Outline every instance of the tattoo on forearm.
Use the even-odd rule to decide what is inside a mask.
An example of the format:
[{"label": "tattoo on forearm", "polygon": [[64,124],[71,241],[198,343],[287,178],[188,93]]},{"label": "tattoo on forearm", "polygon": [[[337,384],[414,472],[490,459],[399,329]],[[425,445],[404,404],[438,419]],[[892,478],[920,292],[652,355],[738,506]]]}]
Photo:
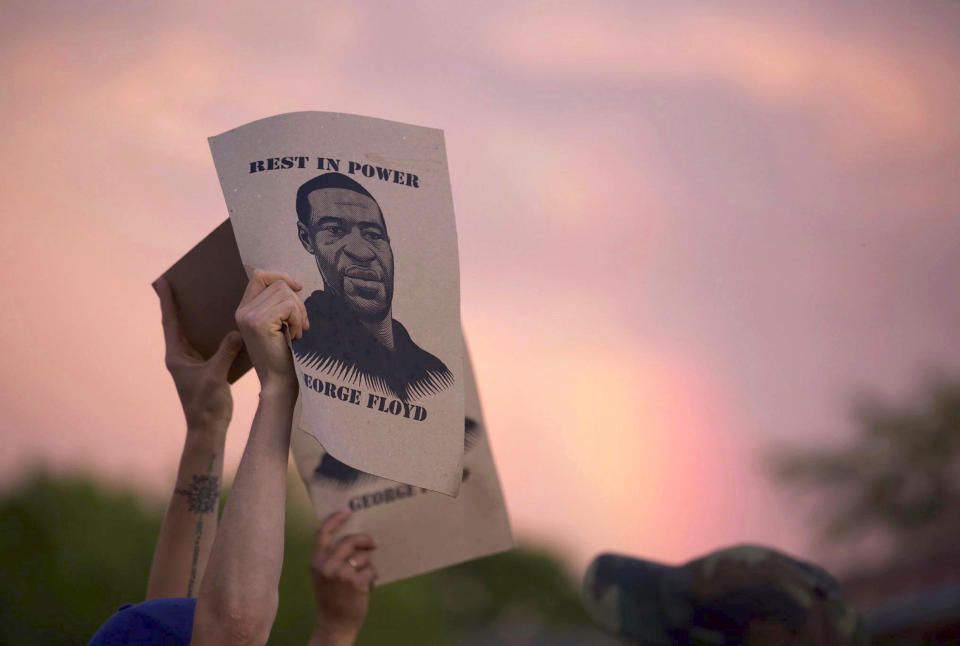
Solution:
[{"label": "tattoo on forearm", "polygon": [[199,558],[200,546],[203,529],[203,517],[201,516],[198,520],[196,526],[196,535],[191,568],[186,597],[194,597],[193,590],[197,573],[197,569]]},{"label": "tattoo on forearm", "polygon": [[190,512],[200,514],[197,519],[195,530],[196,534],[191,567],[186,596],[193,597],[199,561],[204,524],[203,514],[214,513],[219,499],[220,477],[212,474],[218,457],[214,454],[207,468],[207,474],[193,475],[191,484],[187,487],[174,489],[175,494],[184,495],[187,499],[188,508]]},{"label": "tattoo on forearm", "polygon": [[215,511],[218,501],[220,480],[218,476],[204,474],[192,476],[192,482],[187,488],[175,488],[174,493],[186,496],[189,511],[195,513],[211,513]]}]

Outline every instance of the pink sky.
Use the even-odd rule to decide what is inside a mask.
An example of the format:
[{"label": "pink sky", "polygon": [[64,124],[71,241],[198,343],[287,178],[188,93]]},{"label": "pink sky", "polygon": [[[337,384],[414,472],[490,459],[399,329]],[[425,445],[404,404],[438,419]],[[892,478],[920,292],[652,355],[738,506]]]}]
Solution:
[{"label": "pink sky", "polygon": [[[7,272],[1,321],[4,482],[12,483],[34,464],[87,471],[156,492],[170,485],[183,433],[173,386],[163,368],[158,309],[149,283],[227,215],[205,138],[262,116],[303,109],[342,111],[445,129],[461,248],[463,316],[509,507],[518,535],[558,547],[578,569],[596,551],[611,549],[678,561],[723,544],[750,539],[809,554],[809,534],[790,497],[771,485],[762,463],[772,446],[842,441],[850,395],[868,388],[893,397],[908,396],[931,368],[960,369],[960,302],[955,291],[960,268],[960,47],[960,5],[928,2],[922,11],[893,2],[843,9],[786,3],[589,3],[336,3],[123,3],[7,3],[0,11],[4,164],[0,250]],[[252,415],[257,386],[252,375],[238,384],[236,420],[228,442],[228,471],[235,469]]]}]

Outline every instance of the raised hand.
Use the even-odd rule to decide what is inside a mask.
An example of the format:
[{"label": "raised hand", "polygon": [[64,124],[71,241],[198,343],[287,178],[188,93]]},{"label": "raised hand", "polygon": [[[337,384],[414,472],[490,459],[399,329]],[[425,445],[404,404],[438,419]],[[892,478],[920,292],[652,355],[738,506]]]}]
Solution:
[{"label": "raised hand", "polygon": [[305,308],[294,292],[303,288],[287,274],[258,270],[252,275],[235,317],[246,347],[261,383],[260,399],[234,483],[220,520],[220,527],[200,589],[194,619],[193,643],[205,646],[263,645],[268,641],[279,603],[278,587],[282,567],[285,520],[286,477],[293,412],[298,390],[286,330],[292,338],[299,338],[308,324]]},{"label": "raised hand", "polygon": [[317,607],[317,625],[309,646],[339,646],[353,643],[367,615],[372,586],[378,576],[370,558],[370,554],[376,547],[374,540],[366,534],[350,534],[335,540],[336,531],[352,516],[350,511],[338,511],[327,518],[317,532],[315,550],[311,568]]},{"label": "raised hand", "polygon": [[284,387],[297,386],[291,353],[283,329],[288,329],[291,339],[301,338],[304,330],[310,328],[305,307],[294,292],[302,290],[302,285],[285,273],[258,269],[253,272],[235,317],[244,341],[263,388],[275,385]]},{"label": "raised hand", "polygon": [[238,331],[227,334],[212,358],[205,360],[184,337],[179,320],[176,302],[169,284],[163,277],[153,285],[160,299],[166,350],[165,363],[174,381],[187,423],[187,431],[173,492],[159,535],[147,584],[147,599],[195,595],[202,580],[217,528],[217,510],[222,474],[224,441],[234,407],[226,374],[243,345]]},{"label": "raised hand", "polygon": [[174,381],[189,429],[197,429],[214,427],[225,432],[232,415],[233,403],[227,378],[228,370],[243,346],[243,341],[238,331],[230,332],[223,339],[215,354],[206,360],[196,351],[184,336],[179,322],[177,305],[169,283],[162,276],[153,286],[160,299],[165,346],[165,364]]}]

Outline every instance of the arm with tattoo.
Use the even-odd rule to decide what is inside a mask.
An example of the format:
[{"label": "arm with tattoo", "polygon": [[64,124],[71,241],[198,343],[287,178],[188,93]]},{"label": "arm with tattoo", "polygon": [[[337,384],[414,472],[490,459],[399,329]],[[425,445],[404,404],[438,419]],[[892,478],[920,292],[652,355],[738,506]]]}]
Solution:
[{"label": "arm with tattoo", "polygon": [[227,379],[227,371],[243,345],[238,333],[228,334],[213,357],[206,361],[192,348],[180,329],[174,297],[167,282],[162,278],[154,285],[160,298],[166,349],[166,364],[173,378],[186,418],[187,431],[174,490],[163,522],[155,551],[147,588],[147,598],[196,596],[216,533],[218,507],[226,432],[232,413],[232,400]]}]

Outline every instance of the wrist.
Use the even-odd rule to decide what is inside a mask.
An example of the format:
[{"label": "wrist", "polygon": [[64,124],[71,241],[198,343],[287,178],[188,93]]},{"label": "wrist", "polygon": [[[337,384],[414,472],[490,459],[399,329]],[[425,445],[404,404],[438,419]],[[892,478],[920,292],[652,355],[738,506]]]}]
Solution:
[{"label": "wrist", "polygon": [[205,422],[188,421],[186,435],[186,444],[187,448],[216,448],[224,445],[228,427],[228,421],[203,421]]},{"label": "wrist", "polygon": [[281,377],[270,379],[264,379],[261,384],[260,396],[261,400],[268,399],[294,403],[299,393],[299,389],[295,374],[292,378]]}]

